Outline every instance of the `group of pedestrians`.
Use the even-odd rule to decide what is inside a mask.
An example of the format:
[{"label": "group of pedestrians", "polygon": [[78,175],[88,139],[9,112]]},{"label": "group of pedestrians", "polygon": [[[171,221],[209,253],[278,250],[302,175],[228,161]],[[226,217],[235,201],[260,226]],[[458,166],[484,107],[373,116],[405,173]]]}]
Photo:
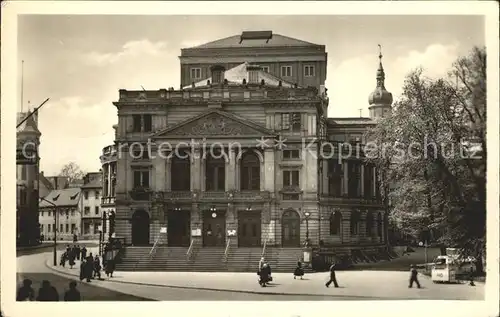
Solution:
[{"label": "group of pedestrians", "polygon": [[[38,291],[38,296],[35,297],[35,292],[32,286],[32,281],[29,279],[24,279],[22,286],[18,290],[16,298],[17,301],[59,301],[59,294],[56,288],[47,280],[43,280],[41,286]],[[80,301],[81,297],[80,292],[76,289],[77,284],[74,280],[69,283],[69,289],[65,292],[64,297],[64,301]]]},{"label": "group of pedestrians", "polygon": [[[271,281],[272,281],[270,265],[266,262],[263,256],[259,262],[259,268],[257,274],[259,277],[259,284],[264,287]],[[329,280],[324,284],[328,288],[333,282],[334,288],[340,288],[336,278],[336,263],[334,262],[330,265],[329,272]],[[417,288],[421,288],[418,278],[418,271],[416,265],[411,265],[410,271],[409,288],[412,288],[414,283],[416,284]],[[300,261],[298,261],[293,275],[295,280],[298,276],[302,280],[304,275],[304,270]]]},{"label": "group of pedestrians", "polygon": [[71,269],[75,264],[75,260],[85,259],[87,255],[87,250],[85,246],[84,245],[81,249],[79,245],[72,245],[74,246],[67,245],[66,250],[61,256],[60,263],[61,266],[65,267],[67,261]]}]

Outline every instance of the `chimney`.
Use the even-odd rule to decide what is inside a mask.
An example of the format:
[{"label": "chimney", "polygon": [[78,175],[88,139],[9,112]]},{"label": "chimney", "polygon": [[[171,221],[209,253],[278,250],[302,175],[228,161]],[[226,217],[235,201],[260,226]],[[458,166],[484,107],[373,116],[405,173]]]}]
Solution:
[{"label": "chimney", "polygon": [[224,79],[225,67],[221,65],[215,65],[210,68],[211,72],[212,82],[214,84],[220,84],[224,83]]},{"label": "chimney", "polygon": [[259,71],[261,71],[261,67],[257,65],[248,65],[246,69],[247,69],[248,75],[248,83],[251,84],[259,84]]}]

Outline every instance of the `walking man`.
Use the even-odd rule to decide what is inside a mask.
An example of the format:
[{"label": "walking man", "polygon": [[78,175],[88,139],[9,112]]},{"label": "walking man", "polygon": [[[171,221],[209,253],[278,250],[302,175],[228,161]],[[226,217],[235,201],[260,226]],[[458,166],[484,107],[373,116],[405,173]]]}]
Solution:
[{"label": "walking man", "polygon": [[335,268],[335,262],[333,262],[329,269],[330,273],[330,278],[328,282],[324,285],[328,288],[332,282],[333,283],[334,283],[335,288],[338,288],[339,286],[336,279]]},{"label": "walking man", "polygon": [[416,266],[417,265],[411,265],[411,272],[409,284],[409,288],[412,288],[414,281],[417,285],[417,288],[421,288],[420,284],[418,280],[418,272]]}]

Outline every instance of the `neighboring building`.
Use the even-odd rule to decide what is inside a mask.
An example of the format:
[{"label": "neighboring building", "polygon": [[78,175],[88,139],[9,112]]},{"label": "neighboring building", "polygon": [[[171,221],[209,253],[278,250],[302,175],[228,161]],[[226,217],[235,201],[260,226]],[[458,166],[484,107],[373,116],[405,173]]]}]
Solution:
[{"label": "neighboring building", "polygon": [[[310,245],[349,250],[384,245],[384,210],[378,188],[378,173],[373,166],[365,162],[363,155],[339,161],[340,142],[363,145],[366,129],[374,124],[379,111],[370,111],[374,118],[328,118],[328,97],[318,87],[296,78],[293,69],[302,69],[306,61],[316,61],[315,72],[319,77],[317,84],[322,85],[326,76],[326,55],[324,47],[276,35],[266,41],[245,39],[233,37],[182,51],[181,61],[183,90],[134,91],[120,90],[119,100],[113,104],[118,108],[119,123],[116,134],[119,153],[116,163],[116,237],[124,238],[127,245],[152,245],[158,237],[161,227],[167,227],[167,236],[160,241],[170,246],[223,247],[229,242],[233,247],[259,247],[265,243],[271,247],[301,247],[308,238]],[[279,72],[264,70],[256,56],[265,56],[270,63],[278,58],[272,51],[280,51],[279,60],[271,67],[275,70],[278,65],[293,65],[291,76],[280,77]],[[369,104],[388,106],[385,91],[381,70],[377,76],[377,88]],[[151,141],[152,155],[127,146],[135,142],[147,143]],[[331,156],[317,156],[327,141],[337,146]],[[202,69],[199,77],[186,79],[195,66]],[[239,41],[258,41],[258,45],[239,48]],[[210,154],[209,147],[214,144],[224,144],[214,156]],[[221,64],[221,56],[216,60],[218,54],[235,57]],[[282,44],[266,49],[273,39]],[[166,144],[180,150],[174,155],[167,156],[173,152]],[[276,140],[285,140],[286,147],[280,147]],[[285,43],[306,43],[296,47]],[[189,146],[193,139],[198,146]],[[257,140],[267,140],[266,144]]]},{"label": "neighboring building", "polygon": [[180,63],[181,71],[181,87],[185,87],[204,79],[211,77],[211,66],[216,65],[222,65],[226,69],[231,69],[245,62],[258,65],[266,72],[285,81],[304,87],[312,86],[318,88],[326,82],[327,56],[324,45],[319,45],[285,36],[268,31],[249,31],[194,47],[181,49]]},{"label": "neighboring building", "polygon": [[[40,232],[38,219],[39,189],[38,183],[39,165],[38,149],[40,144],[41,133],[38,128],[38,116],[35,112],[23,123],[18,127],[16,135],[17,141],[16,186],[17,199],[16,208],[16,230],[17,244],[23,246],[34,245],[38,244],[40,238],[39,233]],[[17,125],[32,113],[30,111],[17,113]]]},{"label": "neighboring building", "polygon": [[81,224],[80,195],[80,188],[68,188],[64,189],[52,190],[40,203],[39,211],[40,231],[44,236],[45,240],[53,239],[55,231],[57,230],[57,240],[72,240],[74,234],[79,235]]},{"label": "neighboring building", "polygon": [[40,194],[40,198],[42,198],[46,196],[50,193],[50,191],[57,189],[65,189],[69,187],[69,178],[64,176],[45,176],[43,171],[41,171],[39,176]]},{"label": "neighboring building", "polygon": [[95,239],[99,239],[102,222],[101,197],[102,197],[102,176],[101,172],[87,173],[83,180],[83,184],[81,188],[81,193],[82,193],[80,210],[82,211],[82,234],[81,238],[86,240]]}]

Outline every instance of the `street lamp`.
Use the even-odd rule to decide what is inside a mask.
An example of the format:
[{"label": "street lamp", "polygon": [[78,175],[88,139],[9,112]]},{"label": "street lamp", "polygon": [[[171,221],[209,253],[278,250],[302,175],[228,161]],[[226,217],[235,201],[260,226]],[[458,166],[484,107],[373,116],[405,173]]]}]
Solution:
[{"label": "street lamp", "polygon": [[306,211],[304,214],[306,222],[306,246],[309,246],[309,228],[308,223],[310,215],[311,216],[310,212]]},{"label": "street lamp", "polygon": [[53,254],[53,265],[56,266],[57,266],[57,220],[58,210],[58,206],[52,202],[42,197],[39,199],[42,200],[48,203],[54,207],[54,235]]}]

